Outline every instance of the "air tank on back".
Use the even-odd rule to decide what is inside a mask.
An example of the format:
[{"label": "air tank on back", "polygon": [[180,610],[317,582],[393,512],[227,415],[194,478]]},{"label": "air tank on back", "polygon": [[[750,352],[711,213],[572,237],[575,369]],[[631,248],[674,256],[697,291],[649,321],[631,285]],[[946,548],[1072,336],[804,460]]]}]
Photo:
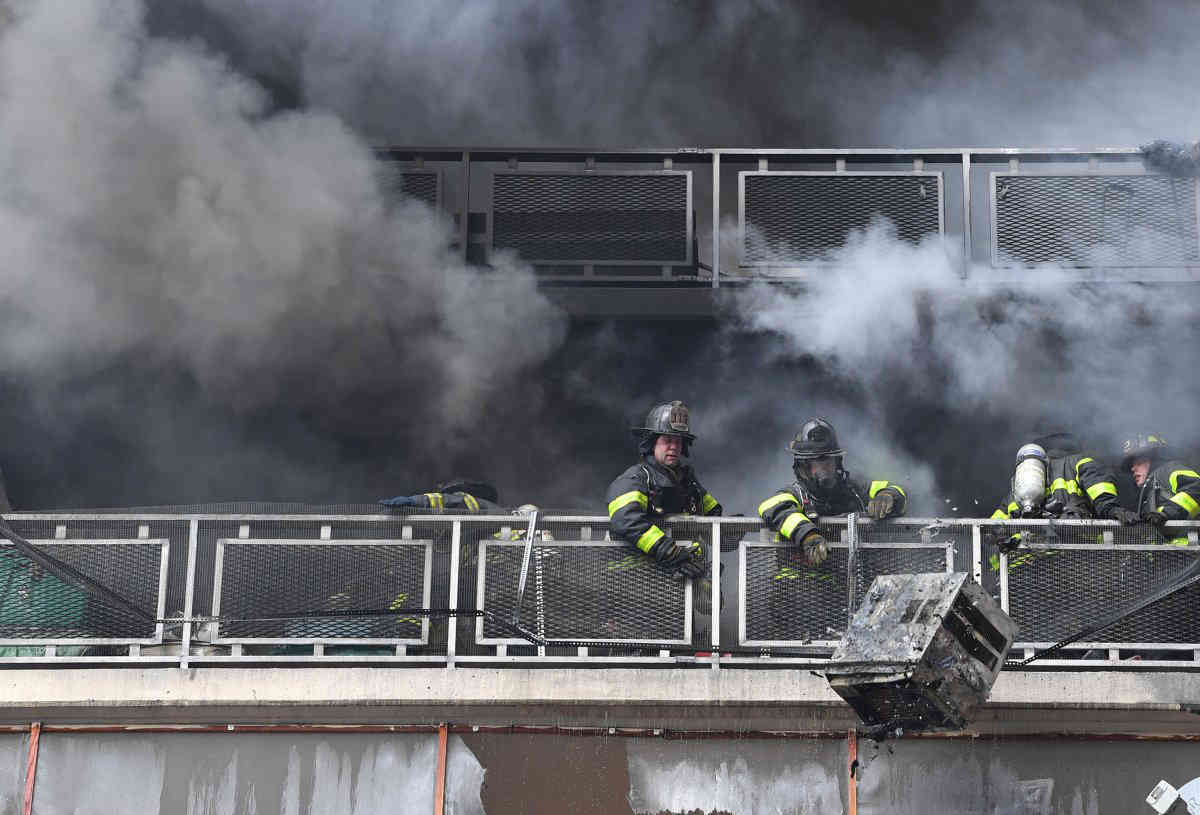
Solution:
[{"label": "air tank on back", "polygon": [[1020,507],[1022,516],[1029,517],[1039,513],[1045,500],[1047,480],[1047,454],[1042,446],[1035,444],[1026,444],[1018,450],[1012,484],[1013,501]]}]

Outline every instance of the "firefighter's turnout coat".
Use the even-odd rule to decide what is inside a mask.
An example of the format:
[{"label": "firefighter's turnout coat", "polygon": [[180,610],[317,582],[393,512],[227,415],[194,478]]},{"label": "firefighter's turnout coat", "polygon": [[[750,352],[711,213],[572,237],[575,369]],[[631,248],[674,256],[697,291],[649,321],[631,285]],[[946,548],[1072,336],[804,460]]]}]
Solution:
[{"label": "firefighter's turnout coat", "polygon": [[1190,520],[1200,516],[1200,473],[1178,460],[1169,460],[1152,469],[1140,490],[1138,501],[1138,511],[1142,513],[1160,512],[1169,520]]},{"label": "firefighter's turnout coat", "polygon": [[448,510],[476,514],[491,515],[508,514],[508,510],[493,502],[464,492],[451,492],[447,493],[433,492],[415,495],[418,507],[429,509],[439,512]]},{"label": "firefighter's turnout coat", "polygon": [[[1046,507],[1061,506],[1061,510],[1051,513],[1057,517],[1102,518],[1110,517],[1110,511],[1118,507],[1117,490],[1112,472],[1090,455],[1077,453],[1060,456],[1050,455],[1047,465]],[[997,508],[990,518],[1000,520],[1010,519],[1020,509],[1010,491],[1001,507]]]},{"label": "firefighter's turnout coat", "polygon": [[665,515],[682,514],[717,516],[722,514],[722,506],[698,481],[691,466],[683,463],[675,472],[661,465],[651,455],[626,470],[609,485],[607,496],[611,539],[628,542],[647,554],[653,546],[667,534],[660,525]]},{"label": "firefighter's turnout coat", "polygon": [[829,496],[819,495],[798,480],[765,500],[757,507],[760,518],[783,539],[798,543],[816,529],[815,521],[821,516],[837,516],[854,512],[865,513],[868,501],[884,491],[892,492],[894,499],[892,516],[903,515],[907,496],[900,485],[886,480],[875,480],[868,483],[855,481],[843,473],[836,489]]}]

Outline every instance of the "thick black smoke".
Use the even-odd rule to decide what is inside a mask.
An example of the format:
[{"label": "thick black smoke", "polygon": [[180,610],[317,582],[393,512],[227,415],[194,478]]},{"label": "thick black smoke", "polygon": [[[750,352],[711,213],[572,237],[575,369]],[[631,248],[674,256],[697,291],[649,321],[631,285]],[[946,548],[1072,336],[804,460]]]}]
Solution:
[{"label": "thick black smoke", "polygon": [[91,0],[69,4],[21,0],[0,37],[0,359],[0,451],[16,505],[134,505],[250,498],[347,502],[418,490],[454,471],[492,477],[506,502],[598,508],[605,485],[634,455],[627,428],[655,402],[681,397],[692,405],[700,437],[694,453],[701,476],[732,512],[751,512],[762,495],[790,477],[783,446],[805,416],[822,412],[839,423],[854,474],[908,482],[917,512],[980,515],[1003,492],[1010,455],[1035,423],[1058,422],[1110,450],[1119,430],[1153,428],[1188,443],[1195,435],[1197,347],[1192,289],[1081,284],[1052,269],[1014,289],[985,284],[936,242],[914,248],[869,230],[834,261],[841,272],[804,291],[754,286],[722,299],[720,320],[689,323],[566,323],[515,259],[501,259],[492,273],[466,268],[445,251],[447,224],[415,204],[392,205],[379,195],[366,138],[394,143],[655,144],[1115,144],[1200,132],[1192,78],[1199,74],[1196,16],[1166,4],[1129,3],[1112,12],[1081,4],[930,4],[922,8],[848,4],[833,12],[813,3],[330,3],[305,0],[162,0],[144,11],[134,0]]},{"label": "thick black smoke", "polygon": [[1200,19],[1193,4],[1179,0],[1008,2],[929,0],[907,4],[855,1],[834,4],[810,0],[615,0],[611,2],[519,0],[370,0],[352,3],[315,0],[159,0],[155,17],[165,31],[182,36],[204,36],[278,91],[279,103],[329,107],[376,141],[404,144],[603,146],[1093,146],[1136,145],[1156,138],[1193,139],[1200,128],[1195,79],[1200,73]]}]

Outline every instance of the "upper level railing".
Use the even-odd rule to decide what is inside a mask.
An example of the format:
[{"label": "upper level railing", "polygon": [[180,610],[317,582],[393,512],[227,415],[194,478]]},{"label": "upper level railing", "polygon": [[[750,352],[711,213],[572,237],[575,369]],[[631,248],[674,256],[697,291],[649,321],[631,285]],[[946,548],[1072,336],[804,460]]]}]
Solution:
[{"label": "upper level railing", "polygon": [[544,279],[562,282],[671,283],[716,286],[754,277],[803,278],[829,273],[830,254],[845,244],[851,233],[882,217],[891,222],[899,239],[914,242],[940,233],[963,248],[964,272],[1018,281],[1036,276],[1039,264],[1053,264],[1085,279],[1194,280],[1200,273],[1200,188],[1196,179],[1160,175],[1132,148],[1064,149],[769,149],[735,148],[620,149],[444,148],[381,148],[387,189],[425,201],[455,220],[458,248],[469,263],[487,264],[498,250],[516,252]]},{"label": "upper level railing", "polygon": [[[1192,565],[1200,550],[1200,525],[1174,522],[1161,531],[1147,525],[1121,527],[1112,522],[901,519],[889,523],[839,517],[821,521],[831,555],[816,567],[752,519],[677,517],[670,524],[676,540],[700,540],[709,556],[710,574],[685,581],[625,544],[607,541],[607,518],[583,516],[538,516],[530,536],[526,516],[355,514],[126,514],[114,513],[11,514],[7,521],[40,555],[35,561],[13,543],[0,544],[0,662],[71,664],[131,662],[189,665],[267,663],[571,663],[622,662],[677,664],[681,661],[733,667],[827,660],[859,601],[877,574],[963,570],[992,593],[1021,626],[1014,655],[1025,656],[1170,583]],[[1098,664],[1200,666],[1200,587],[1187,588],[1040,663],[1047,667]]]}]

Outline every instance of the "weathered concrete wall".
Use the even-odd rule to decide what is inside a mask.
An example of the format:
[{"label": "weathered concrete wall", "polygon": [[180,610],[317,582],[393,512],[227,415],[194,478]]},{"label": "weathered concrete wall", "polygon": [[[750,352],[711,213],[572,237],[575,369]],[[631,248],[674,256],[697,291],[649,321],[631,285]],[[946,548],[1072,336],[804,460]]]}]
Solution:
[{"label": "weathered concrete wall", "polygon": [[[432,812],[437,736],[404,734],[44,733],[33,810],[40,815],[176,815],[259,815],[375,815]],[[843,739],[680,739],[478,733],[449,737],[446,812],[455,815],[543,813],[586,815],[714,811],[745,815],[827,815],[849,811],[848,743]],[[1200,744],[1189,742],[991,739],[907,740],[882,745],[859,744],[857,811],[862,814],[973,813],[992,815],[1091,815],[1146,812],[1144,797],[1161,777],[1179,786],[1200,774]],[[1,812],[19,812],[19,773],[5,775]],[[19,738],[0,744],[0,760],[9,757]]]},{"label": "weathered concrete wall", "polygon": [[25,778],[25,766],[28,754],[28,736],[19,734],[2,734],[0,738],[0,815],[16,815],[21,811],[22,795]]},{"label": "weathered concrete wall", "polygon": [[[850,710],[820,677],[807,670],[618,668],[591,669],[519,668],[328,668],[265,668],[9,670],[0,673],[0,722],[25,723],[35,719],[50,723],[225,723],[520,724],[684,730],[763,731],[843,731],[857,722]],[[1002,672],[987,705],[971,724],[972,732],[1016,735],[1042,732],[1170,734],[1194,732],[1200,722],[1192,711],[1200,710],[1200,678],[1189,672]]]}]

